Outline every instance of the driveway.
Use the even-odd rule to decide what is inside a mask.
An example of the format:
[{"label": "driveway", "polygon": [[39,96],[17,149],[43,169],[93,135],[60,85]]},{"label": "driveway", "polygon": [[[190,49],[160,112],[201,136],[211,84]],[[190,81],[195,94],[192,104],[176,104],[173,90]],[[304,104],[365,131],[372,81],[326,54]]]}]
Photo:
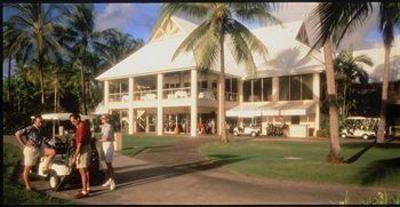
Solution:
[{"label": "driveway", "polygon": [[[356,187],[332,184],[321,184],[287,181],[274,179],[251,177],[230,171],[224,167],[227,163],[211,163],[204,159],[198,152],[198,147],[205,143],[219,141],[214,138],[203,137],[194,139],[184,138],[173,145],[151,148],[135,156],[134,158],[116,154],[114,159],[115,173],[117,184],[116,190],[110,191],[99,186],[91,186],[92,192],[90,197],[75,201],[84,204],[330,204],[344,199],[347,191],[352,202],[359,202],[367,197],[374,196],[377,192],[382,191],[393,193],[400,193],[400,189],[386,188],[376,188]],[[79,189],[78,187],[60,192],[50,192],[42,181],[35,181],[32,186],[38,190],[47,192],[57,197],[72,199]],[[232,139],[239,142],[248,138]],[[231,162],[240,161],[233,158]]]}]

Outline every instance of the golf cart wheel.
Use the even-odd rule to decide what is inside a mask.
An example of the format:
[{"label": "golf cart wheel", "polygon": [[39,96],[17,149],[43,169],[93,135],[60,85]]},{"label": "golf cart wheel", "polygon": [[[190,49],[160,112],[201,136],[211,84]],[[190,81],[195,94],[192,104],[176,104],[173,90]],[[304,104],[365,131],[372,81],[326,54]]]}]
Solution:
[{"label": "golf cart wheel", "polygon": [[49,174],[48,180],[50,188],[54,191],[55,191],[60,183],[60,179],[56,172],[54,171],[50,171]]},{"label": "golf cart wheel", "polygon": [[343,133],[339,136],[344,139],[347,138],[346,134]]},{"label": "golf cart wheel", "polygon": [[363,134],[365,135],[362,135],[362,138],[365,140],[369,139],[369,136],[367,134]]},{"label": "golf cart wheel", "polygon": [[256,137],[257,135],[257,133],[256,132],[252,132],[251,135],[252,137]]}]

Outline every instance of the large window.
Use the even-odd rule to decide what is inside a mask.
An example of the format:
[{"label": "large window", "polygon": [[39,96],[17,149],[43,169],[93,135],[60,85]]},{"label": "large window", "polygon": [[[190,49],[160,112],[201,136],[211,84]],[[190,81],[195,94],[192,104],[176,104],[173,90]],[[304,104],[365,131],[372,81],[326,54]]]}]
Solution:
[{"label": "large window", "polygon": [[129,80],[127,79],[122,79],[120,80],[116,80],[110,81],[109,88],[109,92],[110,100],[111,102],[128,101],[129,85]]},{"label": "large window", "polygon": [[236,101],[237,99],[237,79],[225,79],[225,96],[226,100],[231,101]]},{"label": "large window", "polygon": [[312,74],[308,74],[306,75],[288,76],[280,77],[279,80],[279,100],[283,101],[286,100],[302,100],[313,99],[313,91],[312,93],[313,85],[313,76]]},{"label": "large window", "polygon": [[268,101],[272,101],[272,78],[261,78],[263,79],[259,79],[245,80],[243,84],[243,94],[244,102],[251,102]]}]

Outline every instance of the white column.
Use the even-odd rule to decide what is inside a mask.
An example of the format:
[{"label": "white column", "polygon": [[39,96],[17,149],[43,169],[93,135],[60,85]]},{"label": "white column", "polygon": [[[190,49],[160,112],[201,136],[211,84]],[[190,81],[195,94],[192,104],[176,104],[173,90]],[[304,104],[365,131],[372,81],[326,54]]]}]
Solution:
[{"label": "white column", "polygon": [[315,112],[314,129],[314,136],[316,136],[316,132],[320,129],[320,74],[318,73],[314,73],[313,76],[313,100],[316,102],[315,107]]},{"label": "white column", "polygon": [[222,126],[225,121],[225,120],[223,117],[223,113],[225,113],[225,106],[223,105],[221,100],[225,99],[225,94],[223,90],[223,84],[225,84],[225,82],[224,77],[223,77],[220,75],[218,75],[218,89],[217,87],[218,93],[218,114],[217,131],[218,135],[222,135]]},{"label": "white column", "polygon": [[134,78],[132,77],[130,78],[129,79],[129,88],[129,102],[128,115],[129,123],[128,132],[129,134],[133,134],[135,132],[134,127],[135,129],[136,121],[134,115],[133,103],[134,85]]},{"label": "white column", "polygon": [[279,77],[273,77],[272,80],[272,101],[275,102],[279,101]]},{"label": "white column", "polygon": [[191,121],[191,126],[190,131],[191,137],[195,137],[197,134],[197,124],[198,104],[198,83],[197,85],[198,79],[198,73],[196,69],[192,69],[191,72],[191,104],[190,108],[191,116],[190,115]]},{"label": "white column", "polygon": [[157,135],[161,136],[163,133],[163,113],[162,100],[163,90],[162,92],[163,84],[163,74],[159,73],[158,75],[157,73],[157,103],[158,101],[157,110]]},{"label": "white column", "polygon": [[239,102],[240,104],[243,103],[243,79],[239,78],[238,79],[238,90]]},{"label": "white column", "polygon": [[110,81],[106,80],[104,82],[104,105],[107,110],[109,110],[109,82]]}]

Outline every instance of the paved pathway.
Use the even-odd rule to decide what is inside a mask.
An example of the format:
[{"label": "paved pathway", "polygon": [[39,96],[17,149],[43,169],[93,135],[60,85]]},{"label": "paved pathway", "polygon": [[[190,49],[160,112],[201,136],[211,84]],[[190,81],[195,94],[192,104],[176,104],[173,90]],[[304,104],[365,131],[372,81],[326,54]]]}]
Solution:
[{"label": "paved pathway", "polygon": [[[118,185],[116,190],[110,191],[99,186],[93,186],[91,196],[77,201],[84,204],[330,204],[344,199],[347,190],[352,202],[358,202],[381,191],[400,193],[400,189],[380,188],[368,188],[352,187],[340,185],[307,183],[303,182],[284,181],[273,179],[259,178],[247,176],[233,172],[221,167],[224,163],[211,164],[198,154],[198,147],[202,144],[217,140],[210,138],[204,138],[192,139],[185,138],[173,145],[154,148],[145,151],[139,154],[134,158],[116,154],[114,162],[116,176]],[[72,199],[79,189],[77,188],[55,193],[47,190],[43,182],[36,182],[32,184],[36,189],[45,191],[55,196],[67,199]],[[234,141],[241,141],[239,138]]]}]

